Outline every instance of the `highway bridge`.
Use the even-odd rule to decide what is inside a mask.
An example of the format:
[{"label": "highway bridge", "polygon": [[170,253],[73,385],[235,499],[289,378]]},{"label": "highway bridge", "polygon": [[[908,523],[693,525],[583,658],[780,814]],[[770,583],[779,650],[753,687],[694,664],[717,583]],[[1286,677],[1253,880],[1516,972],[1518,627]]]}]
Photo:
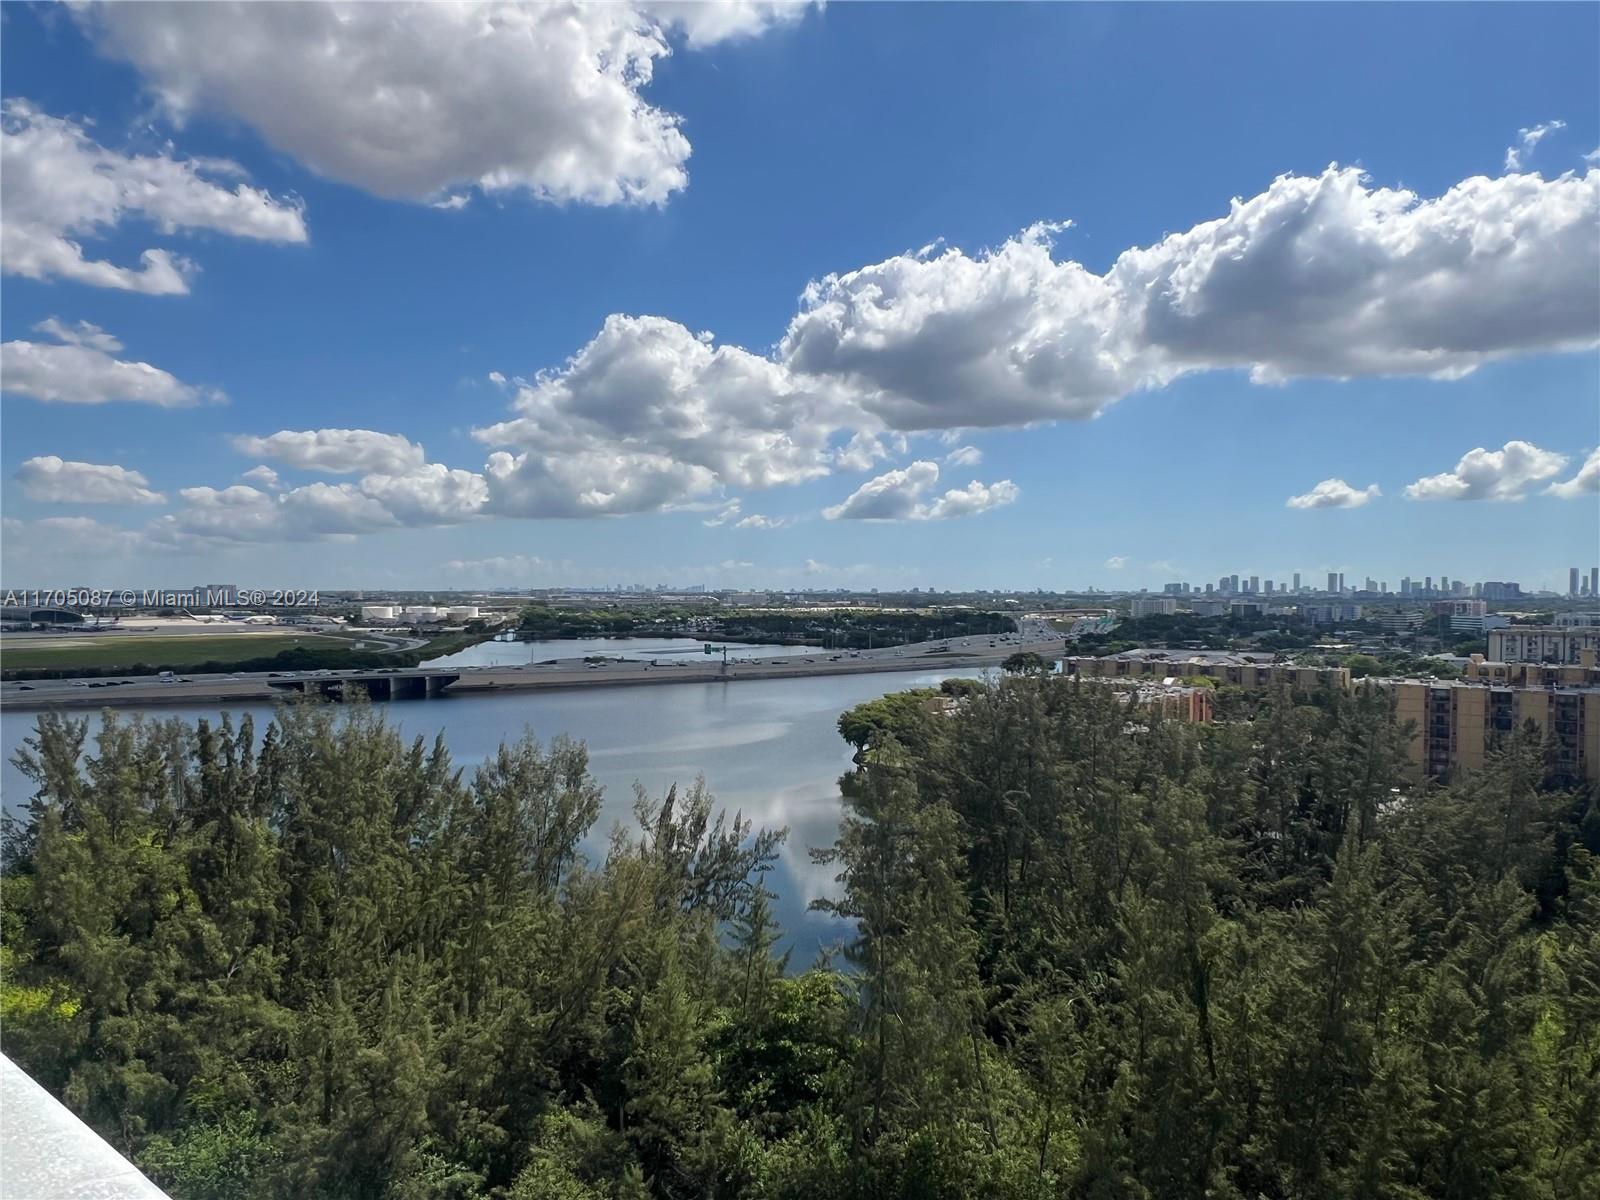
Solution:
[{"label": "highway bridge", "polygon": [[119,708],[132,705],[217,704],[270,701],[273,697],[300,694],[342,701],[363,697],[377,702],[502,693],[515,690],[696,682],[717,682],[879,672],[965,670],[1000,666],[1008,656],[1024,650],[1055,662],[1065,647],[1061,634],[1044,623],[1024,618],[1020,632],[995,635],[972,635],[868,650],[834,651],[819,649],[812,654],[720,660],[575,657],[515,665],[196,674],[178,672],[165,677],[136,676],[0,682],[0,707],[10,710],[61,707]]},{"label": "highway bridge", "polygon": [[344,671],[335,673],[317,672],[270,677],[265,681],[274,691],[314,695],[333,700],[344,700],[360,696],[372,701],[381,701],[436,698],[461,678],[460,672],[422,669],[392,669],[365,673]]}]

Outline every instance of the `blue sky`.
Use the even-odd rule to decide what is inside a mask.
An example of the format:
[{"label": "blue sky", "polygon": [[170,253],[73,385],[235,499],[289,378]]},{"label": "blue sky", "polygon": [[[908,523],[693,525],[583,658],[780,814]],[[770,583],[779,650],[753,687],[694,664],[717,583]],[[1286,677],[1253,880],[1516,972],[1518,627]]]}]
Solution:
[{"label": "blue sky", "polygon": [[[374,6],[330,43],[296,7],[5,7],[4,574],[7,586],[222,581],[267,585],[463,587],[655,582],[797,586],[1136,587],[1236,573],[1506,578],[1565,587],[1566,567],[1600,558],[1600,316],[1596,224],[1600,11],[1593,6],[760,6],[610,6],[569,14]],[[597,46],[631,54],[650,81],[596,74]]]}]

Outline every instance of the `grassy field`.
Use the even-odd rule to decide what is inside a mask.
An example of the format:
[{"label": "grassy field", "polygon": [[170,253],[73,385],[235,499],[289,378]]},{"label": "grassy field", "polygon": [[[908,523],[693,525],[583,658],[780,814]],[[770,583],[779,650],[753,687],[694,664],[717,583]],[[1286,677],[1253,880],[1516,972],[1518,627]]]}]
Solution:
[{"label": "grassy field", "polygon": [[141,664],[161,664],[175,669],[206,662],[233,663],[270,656],[286,650],[301,648],[328,650],[350,647],[350,639],[297,633],[293,634],[247,634],[150,636],[73,634],[47,646],[0,638],[0,668],[10,671],[37,668],[121,668]]}]

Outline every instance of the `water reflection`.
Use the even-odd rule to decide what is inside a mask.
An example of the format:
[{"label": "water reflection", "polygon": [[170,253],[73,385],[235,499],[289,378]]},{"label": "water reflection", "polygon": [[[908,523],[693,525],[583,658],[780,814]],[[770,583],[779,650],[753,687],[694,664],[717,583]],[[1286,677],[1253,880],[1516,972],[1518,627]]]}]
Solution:
[{"label": "water reflection", "polygon": [[[833,892],[831,871],[811,863],[806,848],[832,844],[840,815],[839,776],[851,768],[850,749],[837,734],[836,720],[844,709],[887,692],[930,686],[966,672],[888,673],[729,682],[689,682],[640,687],[602,687],[466,696],[386,706],[385,716],[408,734],[431,738],[442,731],[456,765],[469,768],[527,729],[546,742],[562,732],[587,744],[593,774],[605,790],[602,815],[587,846],[591,859],[604,853],[607,833],[618,821],[631,826],[634,782],[658,798],[674,783],[686,787],[701,775],[721,807],[739,811],[763,828],[789,827],[790,836],[765,885],[778,896],[773,909],[789,935],[795,965],[806,966],[821,946],[838,941],[846,931],[836,920],[806,910],[810,901]],[[6,762],[0,778],[5,806],[13,811],[27,801],[27,784],[9,761],[33,727],[34,713],[0,713],[0,737]],[[216,707],[184,705],[141,710],[154,717],[216,717]],[[236,715],[251,712],[260,731],[272,718],[269,704],[229,706]]]},{"label": "water reflection", "polygon": [[[687,638],[590,638],[527,641],[503,637],[479,643],[464,650],[427,661],[424,665],[432,667],[468,667],[529,665],[549,660],[601,655],[640,660],[702,658],[720,659],[725,648],[730,660],[820,654],[819,648],[810,646],[758,645],[748,643],[720,642],[710,643]],[[708,644],[714,648],[711,656],[704,654]]]}]

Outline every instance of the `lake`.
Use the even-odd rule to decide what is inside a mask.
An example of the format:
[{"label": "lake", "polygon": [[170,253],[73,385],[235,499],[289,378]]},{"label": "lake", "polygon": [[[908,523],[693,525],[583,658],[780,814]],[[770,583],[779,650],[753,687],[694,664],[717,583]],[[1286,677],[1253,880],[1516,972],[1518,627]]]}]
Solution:
[{"label": "lake", "polygon": [[591,638],[525,641],[498,638],[478,643],[461,651],[426,661],[423,666],[444,668],[525,665],[556,659],[601,655],[642,660],[665,658],[705,657],[704,648],[708,643],[714,647],[714,656],[720,658],[725,646],[730,659],[762,658],[823,653],[816,646],[757,645],[746,643],[707,642],[686,638],[641,638]]},{"label": "lake", "polygon": [[[442,730],[456,765],[470,767],[527,729],[546,742],[561,732],[588,744],[592,774],[606,791],[602,814],[588,843],[592,859],[604,851],[606,832],[618,821],[632,825],[633,784],[637,781],[658,798],[672,784],[688,785],[701,773],[720,806],[741,812],[759,827],[789,827],[790,835],[765,883],[778,897],[773,907],[787,934],[795,967],[807,966],[820,948],[839,942],[845,930],[837,920],[806,909],[811,900],[834,892],[831,871],[811,864],[806,848],[834,842],[842,803],[836,781],[851,768],[851,749],[837,734],[836,718],[845,709],[888,692],[932,686],[947,678],[978,671],[926,673],[901,672],[729,682],[701,682],[504,693],[385,705],[384,715],[407,733],[431,738]],[[9,760],[34,727],[34,712],[0,712],[0,739],[5,761],[0,783],[6,808],[14,809],[27,800],[28,784]],[[156,717],[216,717],[218,707],[175,705],[128,710]],[[272,717],[270,704],[229,706],[235,714],[251,712],[260,730]]]}]

